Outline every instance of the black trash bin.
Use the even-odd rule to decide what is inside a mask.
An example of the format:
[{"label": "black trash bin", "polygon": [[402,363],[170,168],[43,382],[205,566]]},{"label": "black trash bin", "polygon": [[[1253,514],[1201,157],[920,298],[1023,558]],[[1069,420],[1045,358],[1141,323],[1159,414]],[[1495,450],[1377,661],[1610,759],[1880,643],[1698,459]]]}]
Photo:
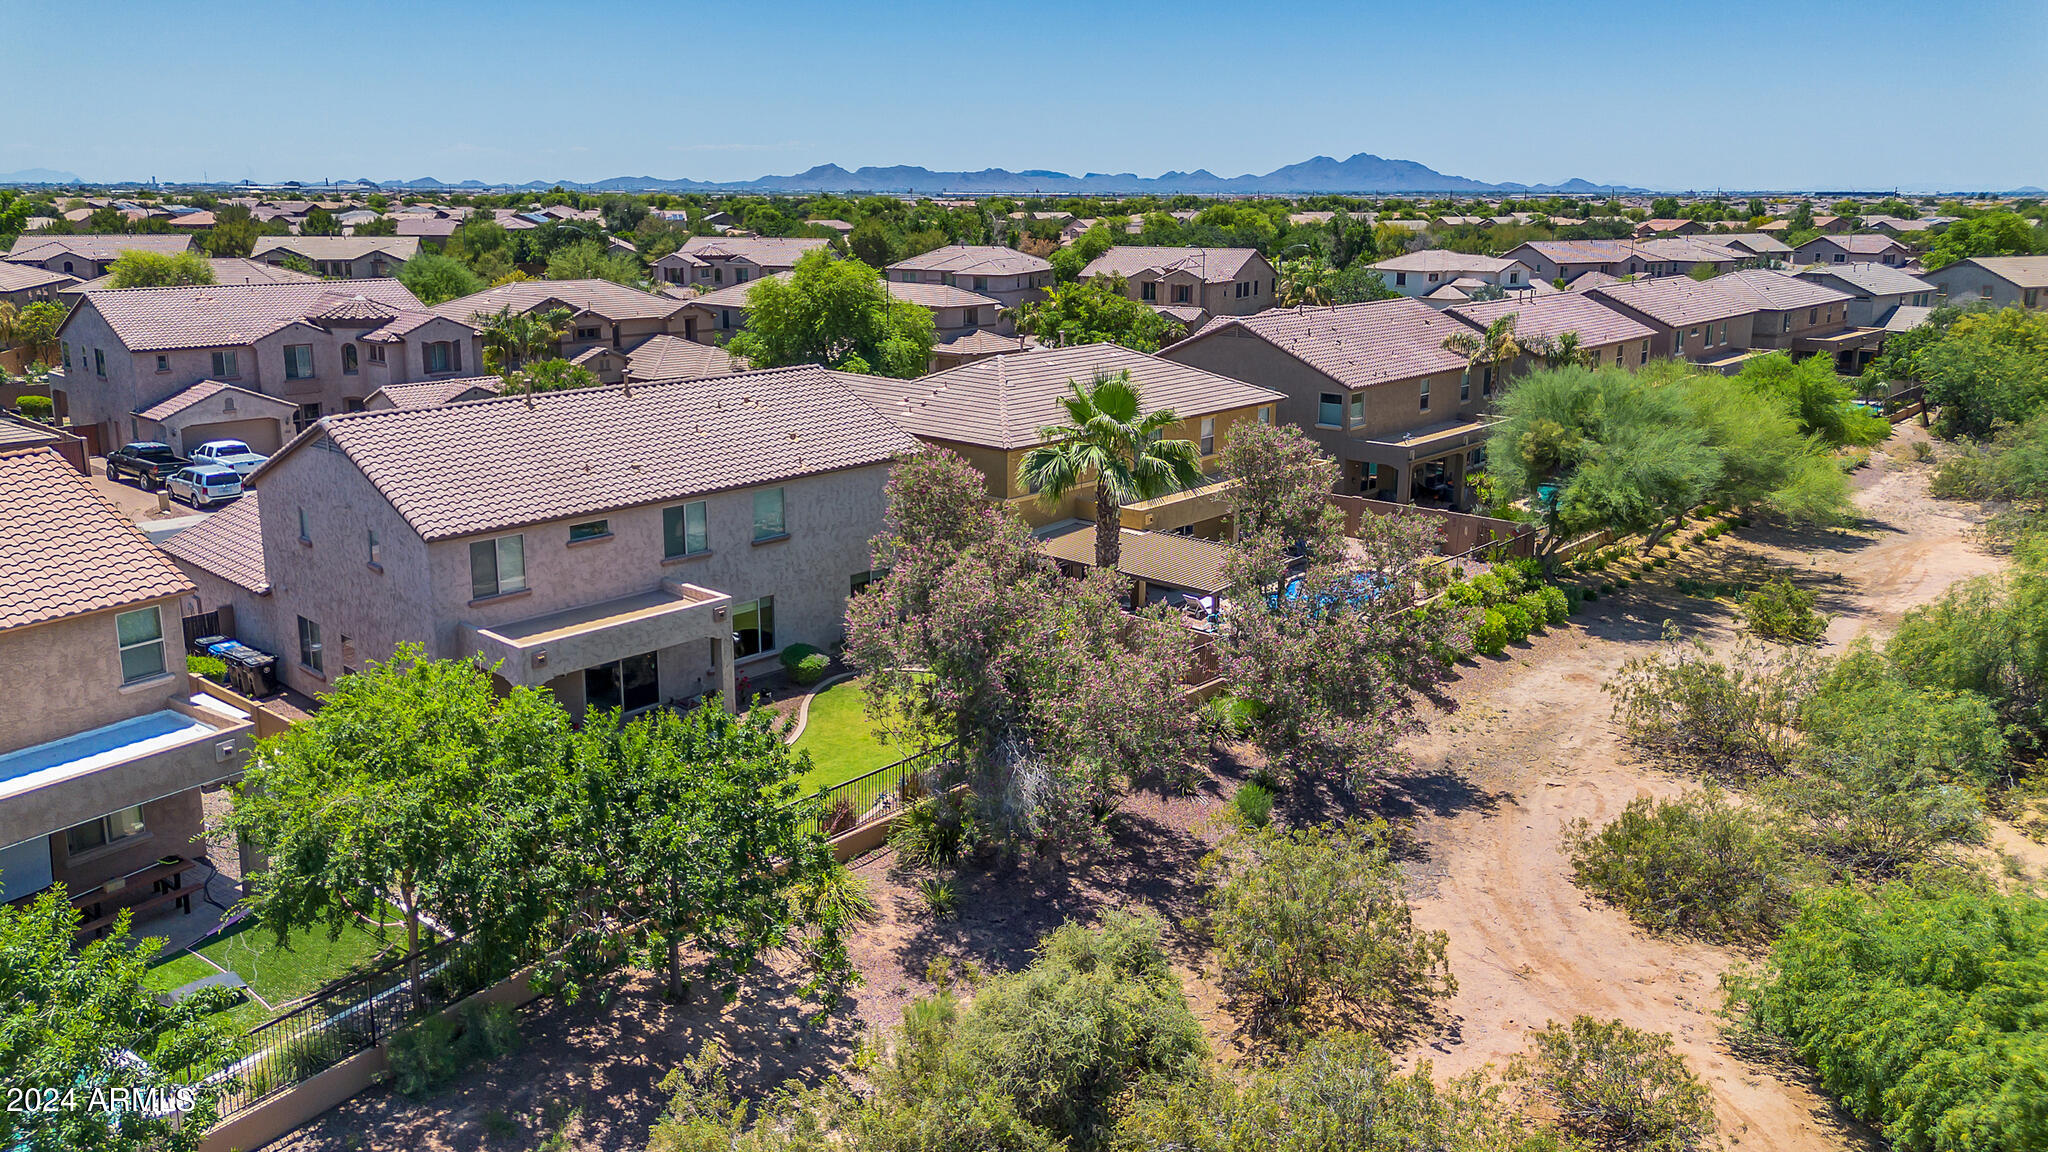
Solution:
[{"label": "black trash bin", "polygon": [[213,646],[230,642],[231,638],[224,635],[210,635],[194,639],[190,645],[191,654],[201,656],[209,655]]},{"label": "black trash bin", "polygon": [[234,690],[247,697],[258,698],[270,694],[275,688],[275,657],[245,645],[237,644],[218,653],[227,664],[229,683]]}]

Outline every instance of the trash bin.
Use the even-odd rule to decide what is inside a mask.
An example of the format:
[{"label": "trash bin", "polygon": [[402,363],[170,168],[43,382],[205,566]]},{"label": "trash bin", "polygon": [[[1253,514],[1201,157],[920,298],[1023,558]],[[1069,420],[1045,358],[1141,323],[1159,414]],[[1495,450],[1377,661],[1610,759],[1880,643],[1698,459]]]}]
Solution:
[{"label": "trash bin", "polygon": [[269,694],[275,687],[274,672],[276,657],[238,643],[218,653],[227,664],[230,687],[247,697],[258,698]]},{"label": "trash bin", "polygon": [[216,646],[231,643],[230,638],[222,635],[212,635],[196,638],[189,644],[193,655],[205,655],[214,654]]}]

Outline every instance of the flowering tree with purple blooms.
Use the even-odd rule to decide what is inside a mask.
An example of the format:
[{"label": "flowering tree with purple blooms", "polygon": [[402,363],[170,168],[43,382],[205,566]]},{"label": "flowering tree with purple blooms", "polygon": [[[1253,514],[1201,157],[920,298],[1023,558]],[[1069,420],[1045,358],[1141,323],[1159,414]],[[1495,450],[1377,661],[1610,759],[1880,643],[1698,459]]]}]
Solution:
[{"label": "flowering tree with purple blooms", "polygon": [[957,742],[950,778],[934,784],[968,783],[987,825],[1014,841],[1056,852],[1093,838],[1123,791],[1145,779],[1185,780],[1199,743],[1195,718],[1178,694],[1189,656],[1184,634],[1162,620],[1123,611],[1127,587],[1116,573],[1100,572],[1084,580],[1066,579],[1041,553],[1022,522],[990,498],[982,475],[956,454],[932,449],[898,463],[891,476],[885,532],[874,543],[875,563],[890,574],[848,602],[846,659],[865,676],[869,715],[892,737],[936,730]]}]

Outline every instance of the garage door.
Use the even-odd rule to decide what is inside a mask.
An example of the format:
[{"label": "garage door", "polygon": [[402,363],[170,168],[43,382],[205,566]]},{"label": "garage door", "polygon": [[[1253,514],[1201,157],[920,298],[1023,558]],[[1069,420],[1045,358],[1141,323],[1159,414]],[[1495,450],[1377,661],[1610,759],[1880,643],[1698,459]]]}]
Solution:
[{"label": "garage door", "polygon": [[187,452],[211,440],[232,439],[245,442],[257,453],[268,455],[274,453],[281,445],[280,422],[274,419],[257,419],[188,425],[181,433],[182,445]]}]

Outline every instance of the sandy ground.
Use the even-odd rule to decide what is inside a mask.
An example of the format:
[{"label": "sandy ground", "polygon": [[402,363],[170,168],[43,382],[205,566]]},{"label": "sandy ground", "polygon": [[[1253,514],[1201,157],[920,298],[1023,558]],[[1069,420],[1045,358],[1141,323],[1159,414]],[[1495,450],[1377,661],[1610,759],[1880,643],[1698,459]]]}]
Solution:
[{"label": "sandy ground", "polygon": [[[1727,949],[1647,935],[1573,886],[1559,843],[1564,826],[1579,817],[1602,823],[1639,795],[1676,795],[1688,781],[1635,761],[1614,734],[1602,684],[1626,659],[1658,648],[1666,619],[1721,642],[1731,637],[1731,605],[1678,594],[1670,585],[1681,574],[1712,578],[1784,565],[1823,593],[1831,648],[1893,628],[1902,614],[1959,579],[1997,569],[2000,561],[1972,546],[1969,510],[1926,500],[1927,465],[1903,465],[1882,452],[1853,479],[1869,523],[1850,533],[1744,533],[1721,540],[1501,658],[1468,666],[1451,692],[1457,703],[1409,741],[1416,767],[1371,800],[1413,837],[1410,871],[1420,924],[1448,931],[1459,992],[1401,1055],[1450,1074],[1508,1058],[1534,1027],[1586,1013],[1669,1034],[1712,1089],[1730,1147],[1795,1152],[1871,1148],[1867,1133],[1838,1114],[1798,1070],[1763,1068],[1735,1057],[1717,1038],[1719,975],[1743,957]],[[375,1088],[272,1146],[272,1151],[639,1148],[664,1101],[655,1084],[710,1036],[737,1052],[740,1083],[759,1091],[791,1075],[810,1080],[843,1066],[859,1039],[895,1028],[907,1001],[932,991],[932,973],[1021,968],[1043,931],[1113,906],[1160,915],[1194,1009],[1226,1060],[1236,1055],[1234,1025],[1198,946],[1180,926],[1199,896],[1190,874],[1220,833],[1213,818],[1248,767],[1226,755],[1193,797],[1132,796],[1115,820],[1113,844],[1080,866],[968,873],[955,880],[955,912],[934,917],[911,879],[892,874],[886,853],[858,863],[880,909],[850,948],[866,982],[822,1032],[800,1030],[788,980],[772,972],[738,1005],[665,1006],[641,980],[610,1008],[542,1000],[525,1013],[526,1048],[423,1104]],[[1309,823],[1346,814],[1358,801],[1298,787],[1283,795],[1282,820]],[[2038,860],[2043,849],[2000,829],[2000,841]]]},{"label": "sandy ground", "polygon": [[[1736,1058],[1719,1039],[1714,1016],[1720,975],[1741,957],[1728,949],[1649,936],[1574,886],[1559,841],[1571,821],[1607,822],[1637,796],[1673,796],[1689,782],[1634,761],[1609,722],[1610,699],[1599,688],[1625,660],[1655,648],[1665,619],[1723,641],[1731,634],[1728,607],[1640,584],[1556,632],[1462,680],[1455,693],[1466,705],[1411,741],[1416,760],[1462,776],[1480,801],[1449,813],[1421,813],[1415,829],[1425,858],[1414,870],[1419,924],[1448,931],[1459,994],[1448,1004],[1450,1023],[1406,1054],[1452,1074],[1504,1059],[1523,1047],[1528,1030],[1582,1013],[1621,1019],[1636,1027],[1668,1033],[1712,1088],[1725,1133],[1733,1146],[1791,1152],[1865,1147],[1868,1135],[1841,1115],[1798,1072],[1766,1070]],[[1792,567],[1837,617],[1828,631],[1829,648],[1893,629],[1906,609],[1934,598],[1953,581],[1995,570],[2000,562],[1969,543],[1973,521],[1964,510],[1925,499],[1928,465],[1903,466],[1881,455],[1854,479],[1868,524],[1850,533],[1744,533],[1707,546],[1704,556],[1681,567],[1702,575],[1766,564]]]}]

